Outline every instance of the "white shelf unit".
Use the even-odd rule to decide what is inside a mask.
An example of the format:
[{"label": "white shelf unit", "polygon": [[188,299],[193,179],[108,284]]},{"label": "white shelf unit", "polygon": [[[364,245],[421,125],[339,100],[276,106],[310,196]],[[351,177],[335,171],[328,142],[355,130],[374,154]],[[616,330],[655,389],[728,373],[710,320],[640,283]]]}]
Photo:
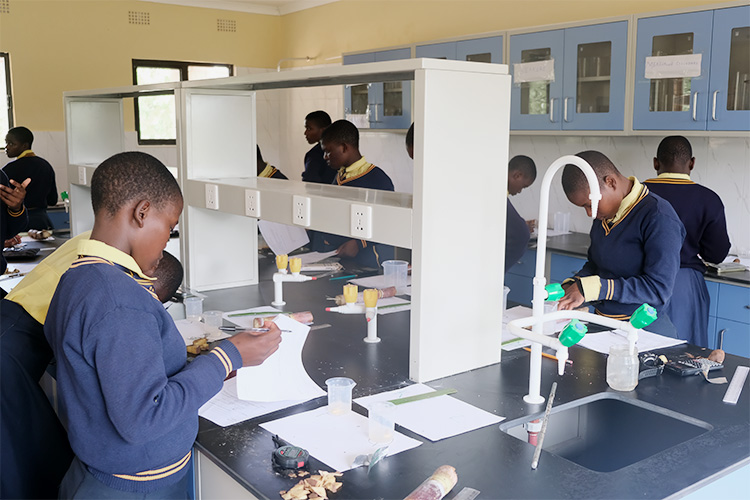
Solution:
[{"label": "white shelf unit", "polygon": [[[423,59],[404,60],[258,74],[176,84],[179,178],[186,202],[181,222],[181,249],[188,287],[202,291],[257,283],[257,221],[245,213],[246,190],[259,192],[261,219],[292,225],[292,201],[295,195],[309,198],[310,228],[350,236],[350,211],[352,203],[372,207],[372,240],[412,249],[412,303],[410,333],[410,379],[421,383],[499,362],[501,353],[501,315],[504,257],[509,123],[510,76],[506,65]],[[413,117],[415,122],[414,195],[255,177],[255,92],[264,90],[413,80]],[[105,91],[90,91],[67,96],[92,100],[127,96]],[[218,209],[207,208],[206,185],[216,185]],[[128,96],[147,90],[136,86]],[[231,236],[232,245],[217,244]]]}]

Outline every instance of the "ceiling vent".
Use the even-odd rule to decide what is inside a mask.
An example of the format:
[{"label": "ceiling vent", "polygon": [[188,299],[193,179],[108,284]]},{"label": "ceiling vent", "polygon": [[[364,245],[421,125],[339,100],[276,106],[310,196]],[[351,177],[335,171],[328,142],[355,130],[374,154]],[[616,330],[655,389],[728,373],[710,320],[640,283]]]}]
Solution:
[{"label": "ceiling vent", "polygon": [[217,31],[222,32],[236,32],[236,20],[221,19],[217,19]]},{"label": "ceiling vent", "polygon": [[150,25],[150,12],[128,11],[128,20],[129,24],[138,25]]},{"label": "ceiling vent", "polygon": [[9,14],[10,12],[10,0],[0,0],[0,14]]}]

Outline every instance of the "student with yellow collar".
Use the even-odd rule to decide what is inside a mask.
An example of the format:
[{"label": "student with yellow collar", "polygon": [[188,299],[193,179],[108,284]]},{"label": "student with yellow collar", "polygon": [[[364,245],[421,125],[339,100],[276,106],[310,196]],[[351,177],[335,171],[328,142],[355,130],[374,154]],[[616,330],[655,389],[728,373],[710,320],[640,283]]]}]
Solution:
[{"label": "student with yellow collar", "polygon": [[686,235],[680,254],[680,266],[671,300],[666,309],[677,329],[679,337],[701,347],[708,347],[708,316],[710,299],[703,275],[707,269],[703,262],[720,263],[725,259],[731,246],[727,230],[723,203],[715,192],[691,180],[690,175],[695,163],[690,142],[683,136],[670,136],[663,139],[657,148],[657,155],[653,161],[658,177],[644,181],[650,190],[668,201],[674,208],[686,229]]},{"label": "student with yellow collar", "polygon": [[288,179],[282,172],[265,161],[262,156],[259,146],[256,145],[257,153],[257,177],[268,178],[284,179]]},{"label": "student with yellow collar", "polygon": [[[587,261],[581,270],[564,284],[565,295],[559,302],[560,310],[573,309],[585,303],[592,305],[597,314],[625,320],[644,302],[656,308],[658,319],[648,327],[649,331],[677,338],[677,332],[664,308],[671,296],[680,260],[680,250],[685,234],[685,229],[670,204],[652,193],[634,177],[624,177],[605,155],[597,151],[584,151],[576,155],[589,163],[597,175],[602,196],[598,206],[597,220],[593,222],[590,232],[591,241]],[[574,165],[566,165],[562,177],[563,190],[571,203],[583,208],[591,215],[588,184],[582,171]]]},{"label": "student with yellow collar", "polygon": [[53,226],[47,214],[47,206],[54,206],[58,199],[54,168],[44,159],[35,155],[31,148],[34,138],[33,134],[27,127],[16,127],[9,130],[6,136],[6,153],[9,158],[17,158],[2,169],[9,178],[20,183],[29,177],[31,181],[26,190],[25,204],[29,213],[29,229],[48,229]]}]

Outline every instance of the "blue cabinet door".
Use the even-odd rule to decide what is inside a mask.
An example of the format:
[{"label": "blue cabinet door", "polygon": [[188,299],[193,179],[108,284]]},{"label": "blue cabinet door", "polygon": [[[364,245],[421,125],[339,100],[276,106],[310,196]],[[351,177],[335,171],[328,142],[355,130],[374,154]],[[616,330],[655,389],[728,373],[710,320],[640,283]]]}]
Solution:
[{"label": "blue cabinet door", "polygon": [[497,36],[495,37],[487,37],[469,40],[464,40],[456,42],[456,60],[491,63],[502,63],[503,46],[503,36]]},{"label": "blue cabinet door", "polygon": [[624,125],[628,21],[565,29],[565,39],[562,105],[562,130],[624,130]]},{"label": "blue cabinet door", "polygon": [[[381,82],[373,83],[371,87],[374,98],[371,102],[373,103],[370,114],[370,124],[372,128],[397,129],[408,129],[411,123],[411,81],[400,81],[396,82]],[[411,58],[411,48],[404,48],[385,51],[375,52],[375,62],[405,59]]]},{"label": "blue cabinet door", "polygon": [[708,341],[707,348],[712,350],[718,348],[718,338],[717,334],[716,325],[717,318],[709,315],[708,324]]},{"label": "blue cabinet door", "polygon": [[744,323],[748,326],[750,332],[750,288],[722,283],[719,285],[719,298],[717,306],[717,317],[728,319]]},{"label": "blue cabinet door", "polygon": [[[705,130],[709,98],[709,78],[713,16],[713,10],[690,13],[639,19],[637,27],[633,128],[637,130]],[[645,75],[647,57],[662,56],[687,55],[701,53],[700,76],[680,78],[661,78],[647,79]]]},{"label": "blue cabinet door", "polygon": [[445,42],[443,43],[437,43],[417,46],[415,54],[417,58],[431,58],[438,59],[457,60],[457,42]]},{"label": "blue cabinet door", "polygon": [[719,298],[719,283],[712,281],[707,280],[705,281],[709,295],[710,300],[709,307],[709,317],[717,317],[717,306]]},{"label": "blue cabinet door", "polygon": [[708,130],[733,130],[746,131],[750,130],[750,6],[714,10],[714,16],[711,58],[710,89],[708,104],[709,108],[707,126]]},{"label": "blue cabinet door", "polygon": [[[561,125],[564,30],[555,30],[544,32],[514,35],[510,36],[510,64],[513,75],[513,84],[511,90],[511,109],[510,122],[512,130],[559,130]],[[554,60],[554,78],[550,81],[517,82],[518,64],[544,61]]]},{"label": "blue cabinet door", "polygon": [[[369,105],[371,97],[371,84],[361,84],[345,85],[344,110],[345,118],[353,122],[359,126],[366,126],[369,122]],[[343,65],[375,62],[375,53],[360,54],[346,55],[343,58]]]},{"label": "blue cabinet door", "polygon": [[586,262],[586,259],[553,253],[550,256],[550,283],[562,283],[565,279],[573,277],[583,266]]},{"label": "blue cabinet door", "polygon": [[720,348],[729,353],[746,357],[750,357],[750,327],[747,323],[742,323],[722,318],[716,318],[716,330],[718,331]]}]

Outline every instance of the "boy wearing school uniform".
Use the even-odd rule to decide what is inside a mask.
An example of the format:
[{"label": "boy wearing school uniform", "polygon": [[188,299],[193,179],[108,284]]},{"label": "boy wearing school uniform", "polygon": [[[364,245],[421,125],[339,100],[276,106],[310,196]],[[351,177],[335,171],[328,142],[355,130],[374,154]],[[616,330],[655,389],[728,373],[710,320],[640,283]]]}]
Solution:
[{"label": "boy wearing school uniform", "polygon": [[308,114],[305,118],[304,129],[304,134],[308,144],[315,145],[305,154],[304,161],[304,170],[302,174],[302,181],[309,182],[327,184],[331,184],[335,176],[336,172],[329,167],[323,156],[323,151],[320,142],[323,132],[331,123],[331,117],[324,111],[318,110]]},{"label": "boy wearing school uniform", "polygon": [[124,152],[108,158],[96,169],[90,184],[95,220],[90,240],[79,243],[78,258],[61,278],[50,305],[44,331],[56,358],[60,417],[66,428],[75,457],[63,480],[59,498],[185,498],[191,449],[198,431],[198,409],[222,388],[223,380],[237,367],[260,364],[277,349],[281,338],[278,328],[268,321],[269,332],[258,335],[245,331],[218,344],[214,349],[187,364],[184,342],[169,315],[157,298],[145,270],[155,269],[184,205],[176,180],[162,163],[151,156],[140,152]]},{"label": "boy wearing school uniform", "polygon": [[[330,125],[323,133],[321,142],[327,164],[337,173],[333,183],[340,186],[357,187],[390,191],[394,191],[394,186],[390,178],[383,170],[367,161],[359,150],[359,132],[354,124],[346,120],[338,120]],[[379,268],[384,261],[393,259],[394,251],[392,246],[361,240],[352,239],[344,236],[318,232],[311,232],[312,250],[322,252],[336,250],[339,257],[352,258],[360,266],[368,268]]]},{"label": "boy wearing school uniform", "polygon": [[284,179],[288,179],[282,172],[263,159],[259,146],[256,145],[257,155],[257,177],[268,178]]},{"label": "boy wearing school uniform", "polygon": [[506,215],[505,273],[509,271],[519,260],[527,250],[531,234],[529,223],[517,212],[510,201],[510,197],[518,194],[533,183],[536,177],[536,167],[534,162],[529,156],[519,155],[512,158],[508,164],[508,193]]},{"label": "boy wearing school uniform", "polygon": [[[0,171],[0,241],[4,242],[21,232],[27,229],[29,221],[29,215],[24,204],[24,200],[26,193],[26,188],[32,181],[28,178],[21,182],[9,179],[4,172]],[[0,252],[0,274],[4,274],[7,267],[7,262]]]},{"label": "boy wearing school uniform", "polygon": [[[577,274],[563,284],[565,295],[559,302],[559,309],[575,309],[585,302],[593,306],[597,314],[626,321],[642,303],[647,303],[657,309],[657,320],[648,327],[648,331],[676,338],[676,330],[664,308],[671,296],[680,261],[679,256],[685,233],[684,227],[670,204],[652,193],[634,177],[624,177],[607,157],[598,151],[584,151],[576,155],[588,162],[596,173],[602,197],[599,203],[596,218],[590,230],[591,243],[588,252],[588,260]],[[576,165],[565,165],[562,178],[563,189],[570,202],[583,208],[591,216],[591,201],[589,197],[589,186],[582,171]]]},{"label": "boy wearing school uniform", "polygon": [[695,163],[690,142],[683,136],[670,136],[663,139],[658,147],[656,156],[653,161],[658,177],[644,181],[650,190],[668,201],[674,208],[686,229],[686,235],[680,254],[680,268],[677,275],[671,301],[666,305],[666,310],[676,327],[679,338],[703,347],[708,347],[708,315],[710,299],[703,275],[706,270],[704,262],[720,263],[725,259],[731,246],[727,230],[723,203],[715,192],[691,180],[690,175]]}]

